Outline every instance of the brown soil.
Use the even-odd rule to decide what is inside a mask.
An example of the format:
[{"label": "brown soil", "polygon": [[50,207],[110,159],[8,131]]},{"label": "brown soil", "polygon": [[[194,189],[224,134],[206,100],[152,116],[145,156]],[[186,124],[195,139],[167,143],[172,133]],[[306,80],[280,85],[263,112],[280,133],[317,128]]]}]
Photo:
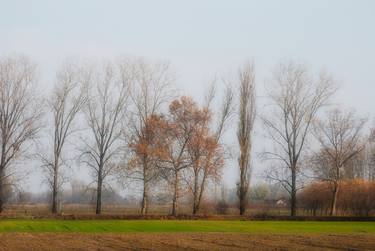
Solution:
[{"label": "brown soil", "polygon": [[356,235],[265,235],[244,234],[190,233],[167,233],[163,234],[159,233],[155,234],[149,233],[145,234],[141,233],[133,234],[89,234],[67,233],[5,233],[0,235],[0,250],[375,250],[375,235],[366,234]]}]

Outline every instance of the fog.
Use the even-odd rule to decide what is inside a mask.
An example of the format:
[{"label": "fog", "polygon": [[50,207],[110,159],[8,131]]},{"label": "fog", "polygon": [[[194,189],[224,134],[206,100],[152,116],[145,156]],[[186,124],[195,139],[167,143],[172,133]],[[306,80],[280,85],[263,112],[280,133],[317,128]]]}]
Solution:
[{"label": "fog", "polygon": [[[274,67],[280,60],[291,59],[304,62],[314,71],[324,69],[333,75],[340,88],[333,101],[356,110],[359,114],[370,117],[370,123],[374,115],[372,102],[375,91],[375,76],[373,69],[375,54],[375,31],[373,27],[375,20],[375,3],[371,1],[361,1],[353,5],[353,1],[236,1],[235,3],[227,1],[136,1],[66,1],[58,3],[39,1],[8,1],[0,6],[0,55],[8,55],[14,53],[26,54],[38,64],[39,82],[41,95],[48,95],[54,83],[55,72],[66,57],[96,60],[111,59],[126,55],[145,57],[150,60],[169,61],[176,75],[176,86],[180,95],[189,95],[199,102],[203,102],[204,93],[213,79],[233,80],[236,76],[238,68],[247,60],[255,64],[258,102],[258,112],[262,114],[262,109],[267,103],[265,96],[265,87],[271,78]],[[21,185],[27,190],[37,192],[46,188],[38,162],[34,161],[26,164],[33,173]],[[236,158],[226,162],[223,178],[227,186],[233,188],[237,179]],[[266,147],[261,124],[257,122],[255,132],[254,157]],[[74,165],[68,172],[69,177],[91,181],[86,167]],[[264,165],[256,156],[254,163],[252,182],[261,182]],[[235,133],[236,120],[232,124],[225,137],[226,144],[235,146],[236,142]],[[122,187],[123,193],[136,192]]]}]

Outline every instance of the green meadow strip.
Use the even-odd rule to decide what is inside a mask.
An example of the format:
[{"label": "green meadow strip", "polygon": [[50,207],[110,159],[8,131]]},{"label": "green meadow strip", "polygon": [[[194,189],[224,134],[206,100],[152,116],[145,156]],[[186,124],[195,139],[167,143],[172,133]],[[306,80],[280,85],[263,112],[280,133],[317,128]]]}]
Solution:
[{"label": "green meadow strip", "polygon": [[194,221],[190,220],[169,220],[165,221],[161,220],[0,220],[0,232],[75,232],[98,233],[112,232],[116,233],[157,232],[224,232],[247,233],[348,233],[375,233],[375,222],[321,222],[275,221],[211,221],[198,220]]}]

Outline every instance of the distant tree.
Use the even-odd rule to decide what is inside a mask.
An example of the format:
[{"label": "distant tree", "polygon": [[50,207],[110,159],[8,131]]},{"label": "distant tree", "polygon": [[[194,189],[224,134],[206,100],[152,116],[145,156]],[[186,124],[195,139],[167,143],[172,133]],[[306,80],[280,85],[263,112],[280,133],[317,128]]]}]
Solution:
[{"label": "distant tree", "polygon": [[13,182],[13,178],[16,171],[15,161],[23,157],[40,130],[41,126],[42,107],[40,100],[36,94],[36,79],[35,72],[36,66],[28,58],[21,56],[14,56],[10,57],[5,57],[0,59],[0,140],[1,144],[0,159],[0,213],[4,208],[6,187],[12,185],[7,182]]},{"label": "distant tree", "polygon": [[252,187],[251,186],[250,197],[253,200],[265,200],[266,198],[270,193],[268,186],[264,184],[259,184]]},{"label": "distant tree", "polygon": [[218,214],[227,214],[229,208],[228,199],[228,192],[225,186],[223,184],[221,187],[221,191],[219,200],[217,202],[216,206],[216,210]]},{"label": "distant tree", "polygon": [[250,182],[251,168],[251,158],[252,140],[252,136],[256,114],[255,93],[255,80],[254,69],[252,65],[245,65],[243,69],[240,70],[239,75],[239,79],[240,83],[239,88],[239,100],[240,104],[239,111],[239,117],[237,133],[238,142],[239,144],[240,154],[238,158],[239,170],[240,178],[237,184],[237,195],[239,199],[239,205],[240,215],[244,215],[248,202],[248,194]]},{"label": "distant tree", "polygon": [[28,192],[20,190],[19,192],[18,190],[16,201],[17,203],[22,204],[30,203],[32,200],[32,193],[30,192]]},{"label": "distant tree", "polygon": [[[365,152],[367,144],[366,144],[363,150],[355,156],[349,160],[343,168],[342,173],[342,177],[345,179],[366,179],[366,165],[368,160],[367,159],[366,152]],[[364,142],[365,142],[365,138],[363,138]]]},{"label": "distant tree", "polygon": [[66,200],[67,200],[67,202],[75,204],[82,203],[82,204],[86,203],[90,203],[91,197],[90,199],[89,189],[88,185],[84,182],[82,180],[76,179],[74,179],[70,181],[70,194]]},{"label": "distant tree", "polygon": [[326,105],[329,99],[335,91],[332,79],[324,73],[320,74],[317,79],[313,78],[307,69],[303,65],[290,62],[281,64],[275,74],[272,88],[269,94],[272,106],[274,110],[270,112],[266,112],[262,119],[268,135],[274,145],[274,149],[269,151],[264,151],[263,157],[267,160],[271,160],[279,162],[281,166],[275,166],[268,174],[268,178],[281,184],[287,190],[290,195],[290,213],[292,216],[296,215],[296,211],[297,177],[301,170],[301,165],[300,160],[306,145],[307,138],[310,134],[311,124],[316,118],[318,113],[324,105]]},{"label": "distant tree", "polygon": [[338,109],[333,109],[328,115],[327,121],[321,120],[316,123],[315,134],[321,146],[321,151],[313,157],[314,162],[313,169],[318,178],[321,180],[330,182],[332,189],[332,201],[330,215],[336,215],[336,207],[339,188],[340,183],[343,178],[343,170],[346,165],[363,151],[366,143],[362,137],[362,131],[366,121],[365,119],[356,118],[353,112],[344,112]]}]

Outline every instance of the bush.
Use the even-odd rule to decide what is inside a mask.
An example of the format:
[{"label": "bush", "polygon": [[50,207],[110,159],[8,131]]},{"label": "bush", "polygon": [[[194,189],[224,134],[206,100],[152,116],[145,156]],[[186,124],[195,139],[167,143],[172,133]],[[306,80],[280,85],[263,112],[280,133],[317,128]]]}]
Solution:
[{"label": "bush", "polygon": [[[345,180],[340,183],[337,205],[337,209],[340,214],[344,215],[369,216],[375,212],[375,181],[368,181],[360,179],[356,179],[354,180]],[[330,182],[315,182],[304,188],[298,195],[300,207],[314,216],[318,214],[323,215],[328,215],[332,200],[332,190]]]}]

